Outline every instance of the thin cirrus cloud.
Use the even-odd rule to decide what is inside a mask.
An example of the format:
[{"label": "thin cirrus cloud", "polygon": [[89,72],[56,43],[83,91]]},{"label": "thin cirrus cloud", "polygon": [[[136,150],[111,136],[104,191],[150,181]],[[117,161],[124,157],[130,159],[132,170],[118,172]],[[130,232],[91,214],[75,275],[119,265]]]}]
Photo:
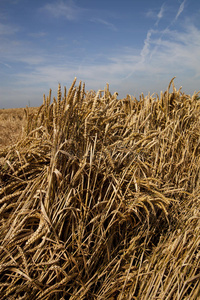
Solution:
[{"label": "thin cirrus cloud", "polygon": [[105,20],[101,18],[91,18],[90,22],[91,21],[92,22],[101,24],[105,26],[109,29],[115,31],[117,31],[117,27],[113,24],[112,23]]},{"label": "thin cirrus cloud", "polygon": [[[171,2],[167,0],[162,4],[149,10],[145,16],[148,21],[140,43],[136,45],[130,35],[126,43],[125,39],[115,46],[106,42],[106,48],[98,49],[93,40],[89,40],[91,34],[85,35],[83,39],[80,34],[69,36],[69,34],[64,35],[62,40],[57,34],[53,37],[50,29],[41,26],[38,31],[33,32],[33,28],[25,33],[30,37],[28,41],[17,33],[22,27],[1,22],[0,27],[0,74],[2,79],[0,85],[0,99],[4,99],[5,106],[9,101],[11,107],[18,106],[10,102],[12,98],[22,106],[27,105],[26,98],[36,105],[40,105],[41,95],[47,93],[50,87],[56,93],[58,83],[69,86],[75,76],[86,83],[86,88],[96,90],[104,88],[106,81],[110,83],[111,92],[118,91],[120,97],[124,97],[127,93],[138,96],[142,92],[146,93],[165,89],[172,77],[177,76],[175,83],[178,88],[184,83],[184,88],[192,93],[196,88],[200,79],[200,58],[199,54],[200,44],[200,29],[194,25],[192,17],[183,18],[187,1],[182,1],[175,9]],[[79,7],[76,2],[72,1],[59,1],[49,2],[38,10],[44,14],[44,23],[49,21],[47,15],[55,22],[59,22],[60,18],[74,25],[81,20],[82,27],[86,24],[88,29],[94,23],[92,27],[93,33],[97,27],[103,38],[105,32],[110,37],[115,36],[121,38],[120,34],[124,29],[119,27],[121,22],[115,23],[113,18],[106,20],[107,14],[96,14],[90,9]],[[12,91],[7,90],[11,79],[12,81]],[[50,43],[48,38],[54,39],[55,43]],[[77,43],[72,41],[76,35]],[[8,74],[7,82],[4,74]],[[48,48],[44,47],[47,40]],[[12,73],[8,70],[16,70]],[[35,98],[39,99],[37,104]]]},{"label": "thin cirrus cloud", "polygon": [[157,15],[157,20],[155,24],[157,27],[159,23],[162,18],[163,18],[165,10],[165,2],[161,7],[159,13]]},{"label": "thin cirrus cloud", "polygon": [[32,32],[28,34],[30,37],[36,38],[40,38],[44,37],[48,35],[46,32],[42,31],[38,32]]},{"label": "thin cirrus cloud", "polygon": [[63,17],[68,20],[71,21],[78,20],[79,17],[83,15],[86,10],[85,8],[80,8],[82,7],[78,6],[72,1],[65,2],[61,1],[57,2],[57,1],[55,2],[46,4],[46,5],[41,8],[41,12],[42,11],[46,12],[57,18],[59,17]]},{"label": "thin cirrus cloud", "polygon": [[0,64],[10,69],[12,68],[10,65],[1,61],[0,60]]},{"label": "thin cirrus cloud", "polygon": [[184,0],[180,5],[176,15],[175,18],[176,21],[180,15],[184,10],[184,5],[185,7],[186,0]]},{"label": "thin cirrus cloud", "polygon": [[69,21],[78,21],[82,18],[84,17],[88,21],[106,26],[109,30],[117,31],[117,28],[113,23],[109,22],[103,18],[97,17],[90,17],[91,14],[94,14],[94,11],[76,5],[74,1],[70,0],[72,1],[65,2],[61,1],[45,5],[41,10],[46,12],[53,16],[54,17],[59,18],[57,17],[62,17],[68,20]]},{"label": "thin cirrus cloud", "polygon": [[[139,88],[143,82],[140,76],[145,79],[144,92],[148,92],[158,78],[167,76],[169,81],[175,75],[181,78],[187,77],[190,73],[194,77],[198,78],[200,75],[200,58],[198,54],[200,43],[200,32],[195,26],[187,23],[182,33],[169,29],[163,31],[153,30],[148,32],[148,36],[145,40],[144,46],[139,53],[134,53],[134,49],[130,47],[121,49],[119,54],[108,53],[107,62],[100,65],[95,64],[89,65],[87,61],[80,64],[71,63],[57,64],[52,64],[53,57],[49,58],[49,63],[43,66],[36,66],[35,71],[30,76],[26,76],[22,73],[20,76],[22,82],[27,85],[31,82],[40,83],[51,83],[52,85],[61,78],[69,82],[76,76],[86,82],[87,85],[94,89],[103,88],[106,80],[112,85],[114,89],[120,89],[121,95],[127,92],[132,94],[131,90],[138,86],[138,93],[143,92]],[[187,86],[193,88],[194,82],[192,86],[189,78]],[[126,87],[127,91],[119,85]],[[127,88],[129,81],[129,90]]]},{"label": "thin cirrus cloud", "polygon": [[[156,19],[155,26],[157,26],[162,18],[164,17],[164,13],[170,10],[169,6],[168,8],[166,2],[164,2],[161,6],[159,11],[160,12],[156,13],[155,9],[150,9],[146,12],[146,16],[151,18]],[[186,0],[183,0],[179,6],[179,7],[173,20],[171,23],[171,24],[177,20],[183,11],[184,11],[185,7]]]},{"label": "thin cirrus cloud", "polygon": [[0,36],[2,36],[11,35],[19,31],[19,28],[15,26],[16,27],[6,24],[0,23]]},{"label": "thin cirrus cloud", "polygon": [[[144,41],[144,45],[140,53],[140,60],[143,64],[145,62],[147,57],[149,56],[151,59],[153,55],[155,56],[158,51],[159,46],[161,48],[167,38],[172,39],[173,34],[173,30],[171,31],[171,35],[169,29],[171,25],[175,22],[183,11],[186,0],[184,0],[180,5],[177,12],[175,17],[173,19],[164,30],[152,29],[152,28],[147,31],[147,33],[146,37]],[[157,26],[162,18],[163,18],[165,9],[165,2],[161,7],[159,12],[157,15],[157,19],[155,25],[156,26]],[[175,44],[180,43],[179,37],[175,42]],[[179,32],[180,37],[184,33]],[[172,52],[173,54],[173,50],[172,48]],[[168,34],[168,35],[165,34],[169,33]]]}]

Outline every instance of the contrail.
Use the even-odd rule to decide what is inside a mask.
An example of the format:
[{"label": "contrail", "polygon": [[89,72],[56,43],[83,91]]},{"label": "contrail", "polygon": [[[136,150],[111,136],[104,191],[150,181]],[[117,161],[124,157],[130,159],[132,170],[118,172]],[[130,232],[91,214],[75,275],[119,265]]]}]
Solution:
[{"label": "contrail", "polygon": [[157,26],[160,20],[161,20],[163,16],[165,3],[161,6],[161,8],[158,14],[157,13],[157,18],[158,18],[155,24]]},{"label": "contrail", "polygon": [[183,12],[186,0],[184,0],[181,4],[176,15],[175,20],[176,21],[181,13]]}]

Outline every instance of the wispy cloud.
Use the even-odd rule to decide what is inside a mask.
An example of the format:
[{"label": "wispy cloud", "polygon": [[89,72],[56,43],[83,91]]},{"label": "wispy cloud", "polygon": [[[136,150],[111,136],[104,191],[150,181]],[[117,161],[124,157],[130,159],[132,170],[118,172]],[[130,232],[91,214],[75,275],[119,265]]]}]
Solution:
[{"label": "wispy cloud", "polygon": [[[0,39],[1,44],[0,49],[1,62],[6,63],[12,66],[12,64],[19,64],[23,63],[24,64],[28,67],[33,67],[36,65],[43,63],[47,60],[45,55],[43,51],[35,46],[32,45],[32,48],[25,42],[18,40],[12,39],[14,40],[8,39]],[[21,65],[22,69],[23,65]]]},{"label": "wispy cloud", "polygon": [[150,9],[145,13],[146,17],[155,19],[156,15],[156,13],[151,9]]},{"label": "wispy cloud", "polygon": [[[28,74],[21,72],[18,76],[18,83],[26,85],[33,84],[44,85],[49,85],[56,89],[56,83],[65,80],[70,83],[72,79],[76,76],[86,82],[91,88],[97,89],[104,86],[105,80],[117,88],[125,82],[131,82],[133,79],[136,86],[140,87],[142,82],[141,77],[145,80],[145,86],[148,92],[155,84],[155,80],[159,80],[163,77],[166,83],[166,75],[170,80],[174,75],[182,79],[189,76],[187,89],[191,84],[191,90],[194,86],[196,81],[192,82],[192,79],[200,77],[200,58],[198,54],[200,45],[200,31],[194,26],[188,25],[183,32],[178,32],[174,30],[170,30],[163,32],[153,30],[149,31],[145,40],[145,44],[139,54],[133,53],[133,49],[121,49],[119,54],[112,55],[112,51],[108,54],[107,61],[100,65],[96,63],[90,64],[86,61],[81,64],[79,62],[75,63],[73,61],[63,64],[57,62],[56,57],[53,65],[53,57],[49,57],[48,63],[44,65],[35,65],[34,70]],[[160,39],[160,34],[164,35]],[[139,79],[141,82],[139,85]]]},{"label": "wispy cloud", "polygon": [[141,59],[142,57],[142,62],[146,61],[145,60],[145,59],[149,53],[150,51],[149,46],[150,48],[151,35],[152,37],[153,30],[149,30],[147,33],[146,39],[144,41],[144,45],[140,53]]},{"label": "wispy cloud", "polygon": [[19,31],[19,28],[15,26],[5,24],[1,23],[0,24],[0,36],[5,35],[10,35],[14,34],[14,33]]},{"label": "wispy cloud", "polygon": [[[165,12],[169,11],[171,9],[169,4],[168,6],[165,1],[161,7],[158,13],[156,13],[156,9],[149,9],[146,14],[146,17],[152,18],[152,19],[156,20],[154,25],[157,26],[158,26],[159,22],[164,18]],[[174,22],[176,22],[181,14],[184,10],[185,8],[185,4],[187,0],[183,0],[179,6],[175,16],[174,18],[169,25],[170,26],[174,24]]]},{"label": "wispy cloud", "polygon": [[157,16],[159,20],[160,19],[163,17],[164,9],[164,3],[161,7],[161,8]]},{"label": "wispy cloud", "polygon": [[156,25],[157,26],[160,21],[163,18],[164,14],[165,10],[166,12],[166,6],[165,1],[160,8],[158,12],[158,8],[157,7],[148,9],[149,10],[145,13],[146,17],[150,18],[154,20],[156,20],[154,25]]},{"label": "wispy cloud", "polygon": [[10,69],[12,68],[10,65],[1,61],[0,60],[0,64]]},{"label": "wispy cloud", "polygon": [[[144,41],[144,45],[141,51],[140,56],[141,57],[140,64],[144,63],[147,59],[151,60],[156,55],[157,55],[163,44],[167,41],[167,45],[168,45],[170,49],[170,39],[172,39],[173,31],[174,30],[170,30],[170,27],[175,23],[182,12],[183,12],[186,0],[184,0],[180,5],[177,12],[175,17],[168,25],[164,30],[158,30],[160,29],[153,30],[152,28],[147,31],[147,33],[146,37]],[[167,9],[166,7],[166,3],[163,3],[157,15],[157,20],[155,24],[153,24],[157,27],[161,19],[164,17],[164,13]],[[179,40],[178,38],[179,43],[178,44],[180,43],[180,37],[184,34],[179,32]],[[176,42],[175,43],[177,46]]]},{"label": "wispy cloud", "polygon": [[[58,83],[69,86],[75,76],[86,82],[86,88],[97,90],[104,87],[108,81],[112,90],[120,93],[120,98],[128,93],[137,95],[143,92],[154,91],[166,88],[167,80],[170,80],[173,76],[177,76],[176,83],[178,87],[184,82],[184,90],[191,92],[198,87],[200,80],[200,58],[199,54],[200,44],[200,30],[192,24],[192,19],[188,20],[184,27],[179,26],[173,27],[172,21],[176,19],[178,24],[180,15],[185,8],[186,1],[183,1],[168,21],[168,24],[164,23],[167,27],[161,30],[160,21],[165,19],[167,12],[169,12],[169,7],[164,4],[155,11],[152,28],[149,28],[143,38],[143,43],[140,47],[121,45],[117,46],[107,45],[106,51],[102,54],[101,49],[89,47],[86,51],[80,52],[82,47],[86,47],[81,40],[75,40],[67,47],[67,41],[63,40],[59,40],[59,55],[58,52],[58,46],[53,43],[51,49],[42,48],[41,44],[33,42],[28,43],[19,36],[8,38],[4,36],[12,34],[15,29],[11,26],[7,25],[0,27],[0,50],[1,62],[0,73],[2,73],[2,77],[0,97],[5,101],[3,105],[7,105],[8,101],[18,101],[24,100],[20,105],[27,105],[27,101],[30,100],[31,104],[36,106],[41,104],[43,92],[48,93],[48,89],[52,88],[54,93],[56,93]],[[55,17],[65,17],[69,20],[74,20],[83,13],[82,9],[78,12],[77,7],[73,1],[60,1],[56,3],[60,5],[56,14],[53,10],[58,9],[54,1],[45,6],[46,11]],[[105,16],[96,15],[91,21],[104,25],[111,30],[117,30],[114,24],[108,22]],[[31,35],[37,37],[44,36],[45,30]],[[12,77],[12,90],[8,94],[9,78]],[[91,10],[87,16],[87,21],[91,19]],[[75,56],[75,48],[73,44],[76,44],[77,52]],[[7,74],[7,82],[5,79],[5,74]],[[156,23],[160,25],[155,27]],[[16,104],[10,104],[11,107]],[[70,8],[72,8],[70,15]]]},{"label": "wispy cloud", "polygon": [[160,21],[163,17],[165,9],[165,2],[161,7],[159,13],[157,15],[157,20],[155,24],[157,26]]},{"label": "wispy cloud", "polygon": [[39,38],[43,37],[47,35],[47,33],[43,31],[39,32],[29,33],[28,35],[35,38]]},{"label": "wispy cloud", "polygon": [[175,21],[176,21],[182,12],[183,12],[186,0],[184,0],[180,5],[177,13],[175,17]]},{"label": "wispy cloud", "polygon": [[101,18],[93,18],[92,17],[91,22],[99,23],[104,25],[108,27],[110,30],[117,31],[117,27],[113,24],[112,23],[105,20]]},{"label": "wispy cloud", "polygon": [[80,7],[75,4],[73,0],[65,1],[65,2],[61,0],[59,1],[55,1],[52,3],[46,4],[42,9],[42,11],[45,11],[53,16],[57,18],[59,17],[63,17],[70,21],[79,19],[77,18],[84,13],[86,9]]}]

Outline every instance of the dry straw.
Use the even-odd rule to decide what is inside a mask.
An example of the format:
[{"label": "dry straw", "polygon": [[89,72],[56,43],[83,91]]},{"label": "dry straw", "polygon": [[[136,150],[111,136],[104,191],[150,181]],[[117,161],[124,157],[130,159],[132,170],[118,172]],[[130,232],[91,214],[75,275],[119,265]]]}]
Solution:
[{"label": "dry straw", "polygon": [[190,96],[176,90],[172,79],[166,92],[159,95],[140,96],[140,101],[128,95],[125,99],[117,100],[117,93],[110,95],[108,83],[104,91],[94,92],[85,92],[85,86],[80,82],[76,88],[76,77],[68,92],[64,89],[64,97],[59,84],[57,97],[51,105],[51,91],[35,115],[30,115],[28,107],[25,111],[27,123],[24,135],[15,145],[1,150],[0,181],[0,299],[7,299],[137,299],[198,299],[200,295],[200,240],[199,236],[200,224],[200,171],[200,105],[198,93]]}]

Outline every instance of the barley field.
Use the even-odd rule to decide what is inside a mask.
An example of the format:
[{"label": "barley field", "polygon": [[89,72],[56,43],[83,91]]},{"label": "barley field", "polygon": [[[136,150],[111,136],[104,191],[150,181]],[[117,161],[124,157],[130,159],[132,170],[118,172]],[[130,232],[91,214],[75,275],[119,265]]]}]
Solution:
[{"label": "barley field", "polygon": [[117,93],[111,95],[108,83],[104,90],[86,92],[82,82],[76,85],[76,77],[69,89],[58,87],[57,99],[52,98],[51,89],[48,96],[43,96],[43,104],[38,108],[12,111],[15,117],[8,111],[6,122],[6,111],[0,110],[0,236],[0,299],[68,299],[129,300],[140,299],[144,300],[155,299],[163,300],[200,299],[200,107],[199,94],[195,92],[192,96],[185,94],[181,88],[177,90],[172,79],[167,89],[159,95],[142,95],[137,99],[129,95],[123,99],[117,99]]}]

